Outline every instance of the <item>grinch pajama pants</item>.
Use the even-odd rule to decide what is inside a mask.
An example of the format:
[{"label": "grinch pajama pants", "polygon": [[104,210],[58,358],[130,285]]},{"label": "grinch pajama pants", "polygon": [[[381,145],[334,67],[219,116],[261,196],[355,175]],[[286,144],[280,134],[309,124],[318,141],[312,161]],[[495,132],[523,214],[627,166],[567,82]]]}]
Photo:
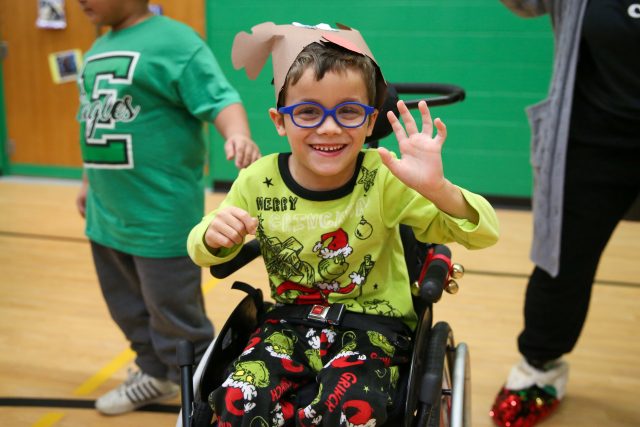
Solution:
[{"label": "grinch pajama pants", "polygon": [[242,355],[232,364],[228,378],[210,397],[210,402],[218,417],[219,427],[316,426],[376,426],[385,423],[398,380],[398,361],[407,361],[406,350],[398,350],[379,332],[356,330],[325,326],[314,328],[278,320],[267,320],[252,336]]}]

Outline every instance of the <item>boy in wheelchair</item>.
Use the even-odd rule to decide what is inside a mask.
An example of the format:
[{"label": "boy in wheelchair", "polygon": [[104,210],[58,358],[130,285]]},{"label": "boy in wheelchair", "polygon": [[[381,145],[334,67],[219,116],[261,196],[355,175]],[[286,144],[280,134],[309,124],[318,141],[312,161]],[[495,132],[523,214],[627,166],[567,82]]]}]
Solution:
[{"label": "boy in wheelchair", "polygon": [[[441,120],[432,121],[426,102],[418,105],[422,120],[421,130],[402,101],[397,104],[405,129],[394,113],[387,114],[402,153],[399,159],[384,148],[362,149],[366,137],[371,133],[385,94],[385,81],[370,51],[358,32],[350,29],[333,30],[266,23],[253,28],[253,34],[239,33],[233,47],[234,64],[255,75],[272,53],[277,106],[268,111],[278,134],[287,138],[292,152],[268,155],[241,171],[224,201],[191,230],[188,241],[189,254],[200,267],[223,263],[235,257],[248,234],[259,240],[275,305],[230,369],[226,382],[209,396],[220,426],[287,425],[309,426],[380,425],[387,421],[389,408],[395,397],[399,365],[408,361],[411,335],[416,322],[399,228],[401,223],[410,226],[419,242],[458,242],[469,248],[483,248],[497,241],[497,219],[491,205],[482,197],[454,185],[444,177],[441,153],[447,130]],[[302,403],[298,391],[311,382],[317,385],[311,400]]]}]

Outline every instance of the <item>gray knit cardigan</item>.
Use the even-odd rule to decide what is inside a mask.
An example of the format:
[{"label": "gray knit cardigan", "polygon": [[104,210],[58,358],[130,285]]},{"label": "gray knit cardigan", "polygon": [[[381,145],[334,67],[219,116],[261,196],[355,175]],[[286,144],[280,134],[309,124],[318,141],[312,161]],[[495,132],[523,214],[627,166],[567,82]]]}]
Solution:
[{"label": "gray knit cardigan", "polygon": [[560,242],[565,166],[574,86],[582,23],[587,0],[500,0],[511,10],[522,17],[532,17],[547,13],[550,15],[554,32],[554,56],[553,73],[547,99],[526,108],[531,128],[531,160],[534,176],[533,211],[534,223],[534,233],[530,255],[533,262],[553,276],[557,275],[559,270]]}]

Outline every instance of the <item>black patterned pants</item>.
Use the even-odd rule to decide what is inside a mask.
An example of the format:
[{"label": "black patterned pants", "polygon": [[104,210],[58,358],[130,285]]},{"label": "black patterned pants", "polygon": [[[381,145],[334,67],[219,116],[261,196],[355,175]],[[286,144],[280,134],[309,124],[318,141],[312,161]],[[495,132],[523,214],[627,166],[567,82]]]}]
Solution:
[{"label": "black patterned pants", "polygon": [[254,333],[243,353],[232,365],[229,376],[220,388],[213,392],[210,400],[218,417],[219,427],[239,426],[254,427],[279,426],[372,426],[384,424],[398,380],[398,361],[406,360],[407,354],[402,354],[381,334],[377,332],[326,327],[317,329],[270,319]]}]

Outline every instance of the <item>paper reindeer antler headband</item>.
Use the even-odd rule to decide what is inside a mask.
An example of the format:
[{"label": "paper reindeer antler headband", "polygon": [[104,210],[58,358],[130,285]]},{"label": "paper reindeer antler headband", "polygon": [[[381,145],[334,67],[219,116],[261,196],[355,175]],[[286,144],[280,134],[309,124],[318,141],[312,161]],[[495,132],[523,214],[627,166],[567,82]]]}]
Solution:
[{"label": "paper reindeer antler headband", "polygon": [[[315,42],[327,42],[335,44],[352,51],[367,56],[372,59],[380,74],[378,86],[385,86],[384,80],[374,57],[361,35],[357,30],[338,24],[339,29],[334,29],[324,24],[312,27],[298,24],[288,25],[277,25],[271,22],[265,22],[252,27],[252,33],[240,32],[235,37],[232,48],[232,62],[235,69],[245,68],[247,75],[250,79],[256,79],[271,54],[272,58],[274,87],[276,100],[284,84],[286,75],[300,52],[307,46]],[[378,91],[384,94],[384,88],[378,87]]]}]

